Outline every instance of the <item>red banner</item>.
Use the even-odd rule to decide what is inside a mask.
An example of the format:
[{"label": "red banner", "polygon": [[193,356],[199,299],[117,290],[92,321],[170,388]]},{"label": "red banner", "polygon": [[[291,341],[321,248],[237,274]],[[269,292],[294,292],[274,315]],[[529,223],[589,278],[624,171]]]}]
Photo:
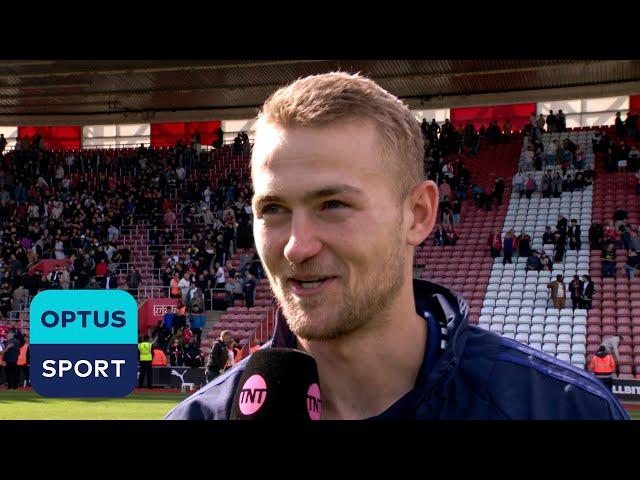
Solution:
[{"label": "red banner", "polygon": [[138,329],[140,334],[144,335],[149,334],[149,330],[157,325],[158,321],[162,320],[169,306],[175,307],[178,301],[177,299],[167,298],[152,298],[147,300],[138,307]]},{"label": "red banner", "polygon": [[42,260],[30,268],[28,271],[29,274],[33,273],[39,269],[43,275],[46,275],[52,271],[59,269],[65,270],[70,263],[71,263],[71,259],[60,259],[62,260],[54,259],[50,259],[46,260]]},{"label": "red banner", "polygon": [[529,121],[532,112],[536,112],[536,103],[526,103],[522,104],[515,104],[492,106],[457,108],[451,108],[451,121],[457,128],[461,123],[463,128],[469,120],[477,130],[483,125],[487,128],[490,122],[496,120],[501,130],[506,120],[510,121],[513,130],[521,130]]},{"label": "red banner", "polygon": [[180,138],[185,144],[189,145],[193,134],[197,131],[200,133],[201,145],[212,145],[216,137],[215,131],[221,127],[221,121],[206,121],[202,122],[184,122],[162,123],[151,123],[151,145],[155,147],[167,147],[174,146]]},{"label": "red banner", "polygon": [[26,126],[22,127],[18,127],[18,138],[23,139],[26,135],[32,139],[37,132],[44,138],[46,149],[80,149],[81,141],[81,126]]},{"label": "red banner", "polygon": [[629,111],[637,112],[640,113],[640,95],[631,95],[629,98]]}]

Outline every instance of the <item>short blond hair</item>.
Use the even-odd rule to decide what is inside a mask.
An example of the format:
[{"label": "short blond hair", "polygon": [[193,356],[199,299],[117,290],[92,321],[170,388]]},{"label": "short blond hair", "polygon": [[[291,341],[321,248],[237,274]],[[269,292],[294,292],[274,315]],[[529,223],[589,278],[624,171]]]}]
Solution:
[{"label": "short blond hair", "polygon": [[392,189],[404,200],[413,188],[423,180],[424,170],[424,143],[418,123],[409,109],[402,101],[382,88],[373,81],[358,74],[350,74],[343,72],[332,72],[302,78],[278,90],[267,99],[258,117],[257,130],[267,124],[279,126],[283,128],[301,126],[305,127],[322,126],[337,122],[353,120],[361,122],[371,121],[375,126],[383,156],[397,180]]}]

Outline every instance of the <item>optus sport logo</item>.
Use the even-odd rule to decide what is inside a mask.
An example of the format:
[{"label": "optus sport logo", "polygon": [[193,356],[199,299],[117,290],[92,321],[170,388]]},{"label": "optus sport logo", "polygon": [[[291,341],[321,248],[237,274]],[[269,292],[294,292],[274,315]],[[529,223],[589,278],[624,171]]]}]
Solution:
[{"label": "optus sport logo", "polygon": [[138,330],[137,303],[131,295],[122,290],[46,290],[35,296],[30,306],[31,340],[31,383],[37,394],[48,397],[121,397],[131,393],[136,384],[138,360],[137,336]]}]

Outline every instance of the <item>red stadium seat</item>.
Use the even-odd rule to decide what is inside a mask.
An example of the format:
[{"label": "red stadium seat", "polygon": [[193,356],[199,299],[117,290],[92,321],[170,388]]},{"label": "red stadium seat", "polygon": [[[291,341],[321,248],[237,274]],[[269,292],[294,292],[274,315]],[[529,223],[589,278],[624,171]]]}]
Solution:
[{"label": "red stadium seat", "polygon": [[602,338],[600,335],[596,335],[590,334],[587,337],[587,343],[594,344],[601,344],[602,340]]},{"label": "red stadium seat", "polygon": [[587,331],[588,335],[602,336],[602,330],[600,325],[589,324],[587,327]]},{"label": "red stadium seat", "polygon": [[625,317],[621,316],[617,318],[617,324],[620,326],[631,326],[631,320],[629,317]]},{"label": "red stadium seat", "polygon": [[625,345],[620,345],[618,349],[620,355],[631,355],[633,352],[633,348],[631,347],[632,346],[627,344]]},{"label": "red stadium seat", "polygon": [[[631,359],[627,359],[625,358],[624,362],[629,362],[624,364],[620,365],[619,370],[621,375],[632,375],[633,371],[632,365],[632,361]],[[622,363],[622,359],[621,358],[621,363]]]}]

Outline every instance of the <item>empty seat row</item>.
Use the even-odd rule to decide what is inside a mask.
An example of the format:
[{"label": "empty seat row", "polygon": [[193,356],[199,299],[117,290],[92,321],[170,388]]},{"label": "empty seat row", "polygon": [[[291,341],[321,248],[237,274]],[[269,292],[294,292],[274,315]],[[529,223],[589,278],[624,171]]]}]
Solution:
[{"label": "empty seat row", "polygon": [[[570,313],[557,314],[557,309],[542,307],[525,307],[482,306],[480,311],[482,315],[512,315],[524,317],[529,317],[534,316],[537,318],[541,317],[560,318],[566,317],[571,318],[586,318],[585,310],[577,309],[574,312]],[[613,311],[606,313],[613,316],[617,314],[614,309]],[[598,313],[597,316],[599,317],[605,313]],[[631,314],[633,315],[633,310],[630,310]],[[567,310],[571,312],[571,308]],[[567,309],[563,309],[565,312]],[[552,312],[548,312],[550,309]],[[597,314],[592,314],[593,316]]]},{"label": "empty seat row", "polygon": [[[490,323],[480,318],[478,326],[487,330],[492,328],[499,329],[501,333],[541,334],[542,335],[546,334],[555,335],[567,335],[581,339],[587,335],[587,329],[585,324],[572,325],[552,325],[536,324],[528,325],[524,324]],[[528,329],[523,327],[526,326],[531,327]]]},{"label": "empty seat row", "polygon": [[557,332],[558,327],[567,326],[584,326],[588,323],[586,317],[570,317],[564,316],[559,318],[554,316],[547,317],[541,316],[515,315],[489,315],[481,313],[477,320],[482,323],[523,325],[540,326],[545,325],[550,327],[554,327]]}]

